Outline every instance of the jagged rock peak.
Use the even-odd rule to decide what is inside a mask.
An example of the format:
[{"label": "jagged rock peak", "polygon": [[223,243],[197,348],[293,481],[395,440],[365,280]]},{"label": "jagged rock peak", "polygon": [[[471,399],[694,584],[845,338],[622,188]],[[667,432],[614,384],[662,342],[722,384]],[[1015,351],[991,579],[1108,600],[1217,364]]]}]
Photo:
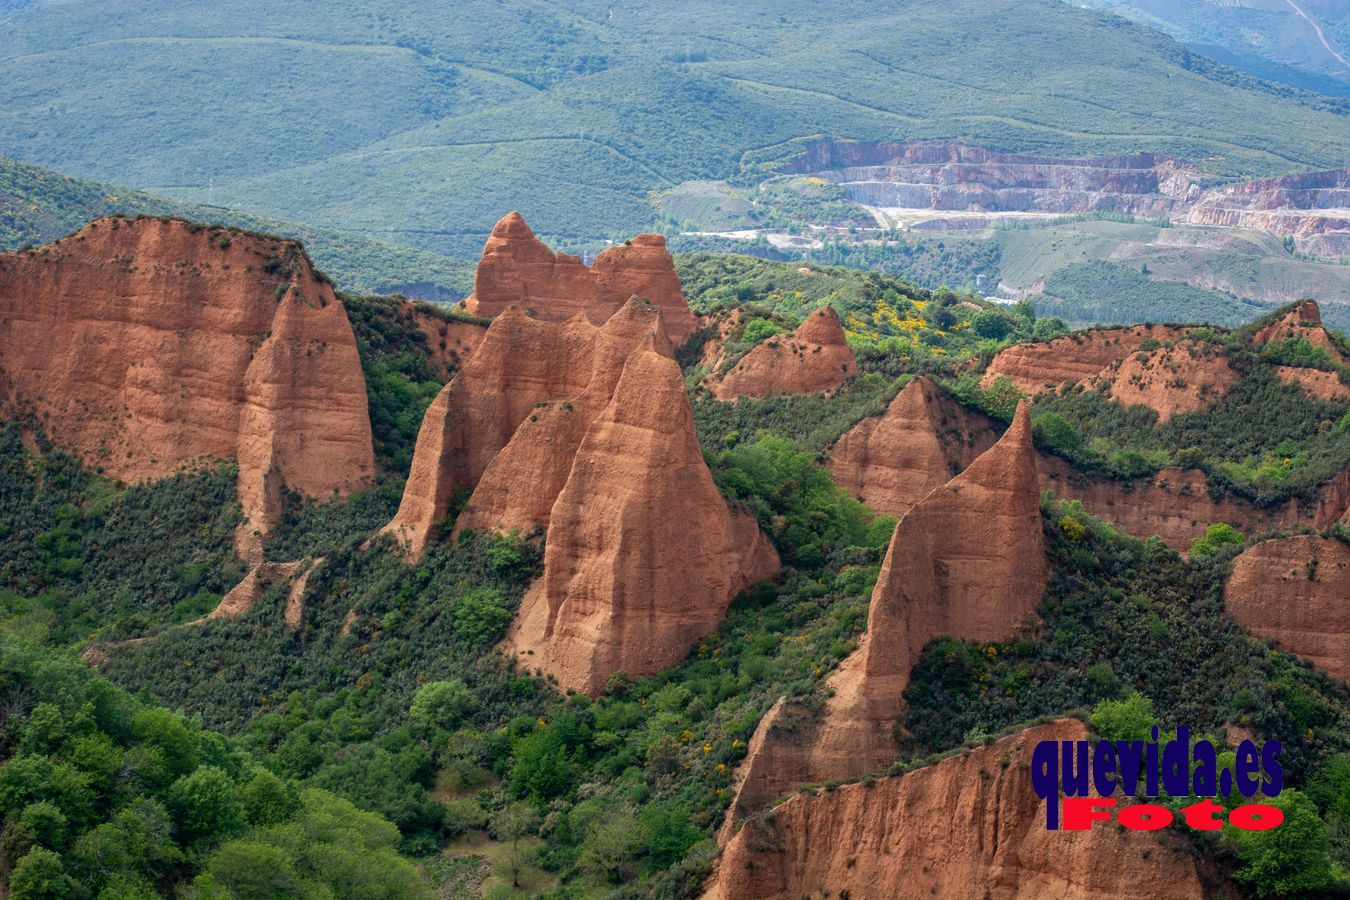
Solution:
[{"label": "jagged rock peak", "polygon": [[550,321],[567,321],[582,312],[592,324],[601,325],[632,296],[644,297],[662,310],[666,332],[676,345],[683,343],[698,325],[688,306],[663,236],[646,233],[602,251],[588,268],[577,256],[552,251],[536,237],[519,212],[511,212],[497,223],[486,243],[475,276],[474,291],[465,301],[466,310],[475,315],[490,317],[500,314],[511,304],[520,304],[534,317]]},{"label": "jagged rock peak", "polygon": [[827,346],[837,346],[846,344],[846,336],[837,312],[831,306],[824,306],[811,313],[794,332],[794,336],[800,340]]},{"label": "jagged rock peak", "polygon": [[699,639],[715,630],[734,596],[754,582],[775,576],[779,559],[750,515],[731,508],[714,484],[696,439],[691,409],[678,364],[655,346],[660,337],[646,337],[628,357],[608,403],[584,434],[563,487],[549,514],[543,575],[527,593],[504,647],[524,666],[555,677],[560,687],[596,695],[616,671],[643,676],[677,663]]},{"label": "jagged rock peak", "polygon": [[[399,511],[384,530],[395,535],[412,558],[420,555],[433,536],[437,523],[445,519],[456,494],[474,490],[493,459],[511,441],[519,426],[543,404],[577,395],[586,389],[592,374],[592,358],[599,330],[580,315],[560,324],[528,317],[519,306],[509,304],[493,321],[472,357],[436,397],[424,416]],[[630,320],[624,317],[616,327]]]},{"label": "jagged rock peak", "polygon": [[930,492],[964,469],[999,437],[990,418],[970,411],[946,395],[928,378],[918,375],[902,388],[881,415],[864,419],[843,435],[829,451],[829,465],[837,484],[881,514],[901,517]]},{"label": "jagged rock peak", "polygon": [[673,359],[673,350],[661,324],[661,310],[644,300],[632,298],[599,329],[585,360],[579,353],[574,363],[580,368],[589,367],[589,379],[578,393],[544,402],[520,422],[511,439],[488,464],[455,526],[455,535],[467,528],[483,531],[507,532],[516,528],[526,534],[548,525],[552,507],[567,480],[576,452],[589,428],[610,401],[629,356],[639,348]]}]

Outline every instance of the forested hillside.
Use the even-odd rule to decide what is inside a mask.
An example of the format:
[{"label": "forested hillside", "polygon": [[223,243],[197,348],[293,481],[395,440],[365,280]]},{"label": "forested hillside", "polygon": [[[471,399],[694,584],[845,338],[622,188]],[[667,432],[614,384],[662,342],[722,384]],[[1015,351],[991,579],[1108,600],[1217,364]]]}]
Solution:
[{"label": "forested hillside", "polygon": [[1108,15],[1049,0],[1006,0],[976,5],[914,0],[883,9],[862,2],[822,6],[798,2],[753,9],[698,2],[672,17],[658,4],[476,2],[456,5],[370,0],[313,16],[304,6],[267,4],[39,2],[0,21],[0,154],[184,199],[237,205],[252,212],[352,231],[411,246],[471,255],[503,209],[519,208],[546,235],[592,238],[630,233],[654,221],[647,194],[694,179],[735,177],[791,155],[796,141],[822,133],[839,138],[946,138],[997,148],[1077,156],[1154,150],[1201,161],[1213,177],[1253,176],[1343,165],[1347,148],[1343,111],[1329,98],[1262,83],[1191,53],[1161,34]]}]

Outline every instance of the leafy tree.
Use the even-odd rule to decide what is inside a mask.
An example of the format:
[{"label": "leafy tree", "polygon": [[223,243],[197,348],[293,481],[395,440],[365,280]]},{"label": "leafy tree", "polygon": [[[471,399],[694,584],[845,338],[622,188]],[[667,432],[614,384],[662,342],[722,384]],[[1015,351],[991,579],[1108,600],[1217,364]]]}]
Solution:
[{"label": "leafy tree", "polygon": [[492,819],[492,830],[499,841],[510,842],[511,846],[503,861],[505,873],[510,879],[513,887],[519,887],[521,876],[528,866],[528,858],[522,851],[520,841],[535,830],[539,823],[538,813],[532,804],[525,802],[516,802],[507,806]]},{"label": "leafy tree", "polygon": [[1082,447],[1082,438],[1078,431],[1068,419],[1056,413],[1047,412],[1036,416],[1033,421],[1034,434],[1047,448],[1062,455],[1071,456]]},{"label": "leafy tree", "polygon": [[293,784],[284,781],[265,769],[259,769],[239,793],[239,798],[248,823],[255,826],[275,824],[291,817],[300,807],[300,794]]},{"label": "leafy tree", "polygon": [[759,317],[750,320],[746,325],[741,336],[742,342],[752,345],[757,344],[776,334],[784,333],[786,329],[770,319]]},{"label": "leafy tree", "polygon": [[168,806],[181,833],[187,841],[217,840],[229,837],[241,830],[245,822],[245,812],[237,797],[234,785],[226,774],[218,768],[204,766],[175,782],[168,792]]},{"label": "leafy tree", "polygon": [[461,678],[448,681],[435,681],[426,683],[417,689],[409,713],[409,720],[415,734],[427,738],[443,732],[448,732],[458,725],[473,704],[472,696]]},{"label": "leafy tree", "polygon": [[1133,692],[1122,700],[1102,700],[1094,709],[1089,719],[1089,725],[1095,733],[1107,740],[1149,740],[1155,721],[1152,701],[1142,693]]},{"label": "leafy tree", "polygon": [[1233,874],[1236,880],[1247,885],[1257,897],[1293,896],[1321,890],[1333,883],[1334,875],[1328,856],[1329,842],[1325,825],[1318,816],[1315,804],[1303,793],[1294,789],[1287,789],[1265,802],[1280,809],[1285,815],[1283,823],[1275,828],[1262,831],[1225,830],[1225,834],[1236,846],[1238,856],[1245,863]]},{"label": "leafy tree", "polygon": [[327,896],[343,900],[394,900],[430,898],[431,894],[413,866],[394,852],[399,832],[389,823],[323,791],[309,790],[302,793],[302,811],[292,821],[254,829],[240,839],[222,845],[207,862],[206,876],[197,878],[198,888],[227,889],[238,897],[289,896]]},{"label": "leafy tree", "polygon": [[983,310],[975,315],[971,322],[971,328],[982,337],[996,340],[1000,340],[1006,337],[1014,331],[1015,325],[1009,317],[995,310]]},{"label": "leafy tree", "polygon": [[14,900],[66,900],[75,894],[75,883],[65,874],[61,859],[56,853],[41,847],[35,847],[20,859],[10,877],[8,896]]},{"label": "leafy tree", "polygon": [[1208,526],[1205,536],[1194,540],[1191,545],[1190,552],[1192,558],[1201,559],[1212,557],[1234,547],[1240,549],[1245,543],[1245,536],[1235,528],[1225,523],[1219,523]]},{"label": "leafy tree", "polygon": [[504,634],[513,614],[500,592],[490,588],[475,588],[465,593],[454,608],[454,630],[457,637],[469,646],[486,647],[495,644]]}]

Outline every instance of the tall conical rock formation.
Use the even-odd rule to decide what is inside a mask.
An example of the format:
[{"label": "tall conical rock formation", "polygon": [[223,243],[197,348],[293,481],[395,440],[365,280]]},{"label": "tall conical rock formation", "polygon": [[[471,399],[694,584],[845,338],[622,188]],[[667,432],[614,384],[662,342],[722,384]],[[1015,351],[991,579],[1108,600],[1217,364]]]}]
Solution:
[{"label": "tall conical rock formation", "polygon": [[674,352],[662,328],[660,311],[648,302],[634,298],[613,315],[596,333],[582,360],[580,353],[573,364],[580,368],[589,367],[589,381],[577,394],[543,402],[520,423],[511,439],[487,466],[455,526],[457,532],[466,528],[484,531],[506,532],[517,529],[525,533],[548,525],[551,509],[569,476],[576,451],[593,423],[609,404],[629,356],[642,345],[668,356]]},{"label": "tall conical rock formation", "polygon": [[1350,545],[1334,538],[1305,535],[1261,542],[1238,555],[1225,589],[1225,608],[1238,623],[1327,671],[1333,677],[1350,681]]},{"label": "tall conical rock formation", "polygon": [[95,221],[76,234],[36,250],[0,255],[0,400],[8,413],[31,412],[55,442],[109,475],[131,481],[161,478],[201,459],[238,460],[240,500],[247,520],[240,532],[240,552],[252,562],[260,559],[260,539],[278,519],[282,486],[316,498],[346,493],[369,482],[375,470],[364,380],[353,334],[344,308],[295,242],[164,219],[111,217]]},{"label": "tall conical rock formation", "polygon": [[857,372],[856,362],[837,313],[827,305],[811,313],[790,336],[773,336],[759,344],[743,357],[723,377],[711,381],[710,386],[715,398],[732,401],[742,396],[757,396],[775,393],[812,393],[835,391]]},{"label": "tall conical rock formation", "polygon": [[909,382],[895,397],[882,415],[866,418],[842,436],[829,451],[829,466],[836,484],[884,515],[903,516],[930,492],[964,470],[976,458],[995,443],[998,436],[989,418],[969,411],[946,395],[929,379],[920,375]]},{"label": "tall conical rock formation", "polygon": [[715,630],[732,598],[750,584],[777,574],[778,558],[750,515],[730,508],[714,484],[695,437],[693,417],[679,368],[665,347],[649,346],[629,353],[608,404],[586,431],[549,517],[543,575],[527,593],[505,645],[523,666],[555,677],[560,687],[595,695],[616,671],[643,676],[677,663],[701,637]]},{"label": "tall conical rock formation", "polygon": [[472,492],[494,458],[510,442],[518,427],[543,404],[583,392],[592,377],[590,361],[598,330],[581,316],[562,324],[541,321],[525,315],[519,307],[509,307],[494,320],[468,362],[438,394],[424,415],[400,509],[385,531],[393,533],[414,557],[422,552],[438,524],[445,519],[456,496]]},{"label": "tall conical rock formation", "polygon": [[848,897],[852,900],[931,898],[1010,900],[1031,897],[1052,897],[1067,900],[1108,897],[1130,900],[1199,900],[1205,893],[1193,859],[1176,835],[1128,831],[1101,823],[1089,831],[1047,831],[1044,806],[1031,785],[1031,752],[1039,741],[1086,741],[1088,730],[1077,719],[1065,719],[1026,730],[983,747],[899,776],[843,786],[833,791],[799,794],[746,824],[724,850],[715,882],[704,900],[757,900],[761,898]]},{"label": "tall conical rock formation", "polygon": [[1314,346],[1326,350],[1337,363],[1350,364],[1350,360],[1332,340],[1324,326],[1317,301],[1306,300],[1299,303],[1284,315],[1253,335],[1253,343],[1260,345],[1284,340],[1291,337],[1302,337]]},{"label": "tall conical rock formation", "polygon": [[474,291],[464,304],[472,315],[495,317],[512,305],[519,305],[536,318],[551,321],[566,321],[581,313],[593,324],[601,325],[633,295],[647,299],[662,310],[667,335],[678,346],[698,327],[694,316],[688,307],[663,235],[644,233],[600,253],[589,268],[577,256],[554,252],[536,237],[519,212],[511,212],[496,224],[486,244],[475,275]]},{"label": "tall conical rock formation", "polygon": [[940,635],[975,641],[1005,640],[1034,615],[1048,578],[1037,471],[1028,404],[1023,401],[1004,435],[961,474],[933,491],[899,520],[872,595],[867,629],[858,646],[826,683],[832,693],[815,723],[803,722],[801,712],[784,705],[762,721],[755,739],[764,748],[765,759],[747,758],[727,824],[801,782],[846,777],[886,768],[898,752],[894,730],[904,714],[903,693],[924,646]]}]

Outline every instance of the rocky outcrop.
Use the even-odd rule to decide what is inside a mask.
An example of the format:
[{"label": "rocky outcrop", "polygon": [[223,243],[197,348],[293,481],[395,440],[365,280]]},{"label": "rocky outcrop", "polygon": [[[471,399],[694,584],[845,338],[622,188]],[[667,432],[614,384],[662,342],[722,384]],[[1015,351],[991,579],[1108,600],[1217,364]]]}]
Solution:
[{"label": "rocky outcrop", "polygon": [[1350,360],[1333,340],[1324,327],[1318,304],[1312,300],[1306,300],[1299,303],[1285,314],[1253,335],[1253,344],[1260,345],[1281,341],[1293,337],[1301,337],[1314,346],[1325,350],[1332,360],[1343,365],[1350,365]]},{"label": "rocky outcrop", "polygon": [[1305,535],[1261,542],[1238,555],[1225,590],[1225,608],[1238,623],[1341,679],[1350,681],[1350,545],[1336,539]]},{"label": "rocky outcrop", "polygon": [[1005,153],[972,146],[942,142],[824,141],[812,144],[787,170],[817,176],[841,185],[849,199],[875,207],[963,211],[1060,213],[1113,212],[1156,218],[1172,217],[1201,195],[1193,166],[1159,154],[1142,153],[1134,156],[1094,159],[1067,159]]},{"label": "rocky outcrop", "polygon": [[[815,176],[840,185],[851,201],[886,210],[951,212],[943,227],[982,227],[999,214],[1073,214],[1109,212],[1195,225],[1241,227],[1293,238],[1299,251],[1330,256],[1350,256],[1350,169],[1300,173],[1204,190],[1196,165],[1152,152],[1125,157],[1078,159],[1014,154],[947,142],[825,141],[811,143],[785,171]],[[984,217],[958,216],[974,212]]]},{"label": "rocky outcrop", "polygon": [[633,295],[646,299],[661,309],[668,337],[678,346],[696,329],[696,321],[683,296],[681,286],[663,236],[644,233],[600,253],[588,268],[578,256],[554,252],[537,239],[519,212],[511,212],[496,224],[485,246],[475,276],[474,291],[465,301],[466,310],[476,316],[495,317],[512,305],[521,305],[531,316],[548,321],[567,321],[582,313],[592,324],[601,325]]},{"label": "rocky outcrop", "polygon": [[1069,384],[1088,381],[1101,375],[1108,367],[1137,351],[1145,341],[1170,342],[1184,336],[1186,330],[1173,327],[1141,325],[1127,328],[1092,329],[1073,333],[1047,341],[1016,344],[997,353],[981,378],[981,387],[988,388],[998,377],[1006,377],[1023,392],[1034,395]]},{"label": "rocky outcrop", "polygon": [[991,419],[969,410],[943,393],[931,380],[920,375],[908,383],[895,397],[882,415],[866,418],[843,435],[829,451],[829,467],[837,485],[882,514],[900,517],[935,489],[965,469],[974,459],[994,444],[998,436]]},{"label": "rocky outcrop", "polygon": [[1286,383],[1298,386],[1310,397],[1321,400],[1335,402],[1344,402],[1350,399],[1350,385],[1344,382],[1336,372],[1316,369],[1280,365],[1274,367],[1277,376]]},{"label": "rocky outcrop", "polygon": [[1008,638],[1033,617],[1047,579],[1036,460],[1028,406],[1023,402],[1004,436],[965,470],[915,505],[898,523],[871,598],[867,629],[857,649],[826,682],[831,694],[820,715],[813,719],[785,704],[762,722],[757,737],[764,759],[747,758],[728,820],[732,821],[800,783],[853,776],[886,768],[898,752],[894,728],[903,721],[903,692],[925,644],[941,635],[980,642]]},{"label": "rocky outcrop", "polygon": [[731,509],[713,483],[695,437],[692,413],[677,363],[656,345],[629,353],[609,402],[583,435],[564,485],[549,514],[543,575],[528,591],[504,646],[523,666],[553,677],[560,687],[590,694],[601,692],[614,672],[645,675],[677,663],[700,638],[715,630],[732,598],[743,589],[778,572],[778,558],[749,514]]},{"label": "rocky outcrop", "polygon": [[594,335],[589,345],[576,351],[570,365],[589,374],[585,387],[574,395],[543,401],[519,424],[510,440],[486,467],[455,526],[456,533],[470,527],[482,531],[508,532],[514,529],[525,533],[548,527],[552,508],[569,477],[578,448],[593,424],[610,403],[628,357],[641,346],[649,346],[669,357],[673,352],[661,326],[661,312],[653,305],[634,299],[614,314]]},{"label": "rocky outcrop", "polygon": [[239,496],[247,521],[239,532],[241,554],[252,562],[261,559],[261,540],[279,516],[282,487],[316,498],[346,493],[369,482],[375,470],[364,380],[353,334],[342,304],[294,242],[169,220],[105,218],[62,240],[32,251],[0,255],[0,400],[6,414],[32,414],[54,441],[108,475],[134,482],[163,477],[201,460],[237,460]]},{"label": "rocky outcrop", "polygon": [[742,828],[725,848],[708,900],[815,897],[884,898],[993,898],[1053,897],[1074,900],[1101,897],[1188,900],[1205,896],[1194,861],[1178,838],[1165,832],[1132,832],[1101,824],[1089,831],[1047,831],[1044,806],[1031,785],[1030,755],[1037,742],[1087,740],[1087,728],[1076,719],[1064,719],[1025,731],[906,774],[829,791],[798,794]]},{"label": "rocky outcrop", "polygon": [[1082,382],[1088,389],[1101,389],[1122,406],[1143,405],[1158,413],[1158,422],[1164,422],[1177,413],[1198,411],[1221,397],[1240,377],[1214,345],[1202,342],[1183,340],[1146,351],[1132,352],[1114,361],[1096,375]]},{"label": "rocky outcrop", "polygon": [[486,325],[453,317],[427,308],[427,304],[405,301],[402,305],[402,310],[409,320],[422,331],[429,362],[440,379],[447,380],[469,361],[486,333]]},{"label": "rocky outcrop", "polygon": [[245,614],[251,609],[270,587],[278,583],[289,582],[299,568],[300,562],[283,562],[279,563],[263,563],[253,567],[240,582],[224,595],[215,609],[197,622],[219,619],[236,618]]},{"label": "rocky outcrop", "polygon": [[1293,237],[1297,248],[1305,252],[1331,256],[1350,256],[1350,168],[1300,173],[1221,187],[1207,192],[1185,211],[1180,221],[1201,225],[1242,227],[1266,232],[1281,237]]},{"label": "rocky outcrop", "polygon": [[1078,471],[1058,457],[1043,455],[1040,460],[1041,487],[1062,499],[1081,500],[1087,512],[1111,522],[1129,534],[1141,538],[1157,535],[1172,548],[1183,551],[1213,523],[1228,523],[1247,534],[1306,526],[1326,529],[1350,512],[1350,470],[1339,474],[1322,486],[1310,501],[1291,500],[1279,506],[1260,507],[1233,495],[1212,496],[1205,473],[1197,469],[1165,468],[1152,475],[1128,481],[1095,477]]},{"label": "rocky outcrop", "polygon": [[857,372],[855,357],[847,342],[837,313],[827,305],[811,313],[791,335],[776,335],[765,340],[740,359],[725,375],[710,384],[714,396],[722,400],[733,400],[743,396],[757,396],[778,393],[796,393],[805,394],[835,391]]},{"label": "rocky outcrop", "polygon": [[518,427],[543,404],[580,394],[591,378],[590,359],[598,330],[581,315],[561,325],[527,317],[519,307],[509,307],[495,318],[473,356],[435,398],[425,414],[416,445],[412,465],[399,510],[385,531],[394,534],[411,556],[419,555],[449,512],[456,497],[469,495],[494,458],[511,440]]}]

